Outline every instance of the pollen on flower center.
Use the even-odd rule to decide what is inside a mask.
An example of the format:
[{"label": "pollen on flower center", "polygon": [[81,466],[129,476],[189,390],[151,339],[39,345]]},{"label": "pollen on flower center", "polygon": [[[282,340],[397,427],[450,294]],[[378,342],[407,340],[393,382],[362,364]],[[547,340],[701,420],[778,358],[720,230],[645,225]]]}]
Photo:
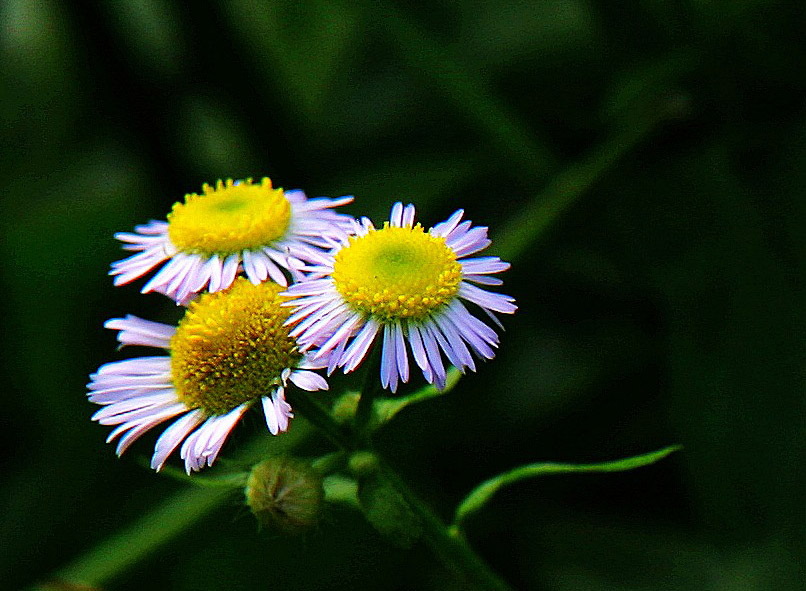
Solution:
[{"label": "pollen on flower center", "polygon": [[301,358],[295,342],[288,334],[290,328],[282,326],[290,314],[289,308],[280,305],[287,298],[277,295],[283,288],[270,282],[255,285],[240,277],[229,290],[205,294],[190,304],[171,341],[171,366],[172,380],[179,399],[190,408],[200,408],[207,414],[222,415],[242,404],[268,394],[274,386],[280,383],[283,370],[295,367]]},{"label": "pollen on flower center", "polygon": [[231,180],[217,182],[214,188],[208,184],[203,185],[203,194],[187,194],[184,203],[176,202],[168,216],[169,226],[168,232],[171,242],[181,251],[207,255],[219,254],[226,255],[249,249],[260,248],[283,236],[288,228],[291,215],[291,207],[281,188],[273,188],[270,179],[265,178],[258,184],[253,184],[250,179],[236,183]]},{"label": "pollen on flower center", "polygon": [[381,230],[372,230],[364,236],[352,237],[349,244],[335,255],[333,278],[336,288],[352,308],[385,322],[406,319],[420,320],[428,317],[430,313],[448,302],[456,295],[461,279],[461,267],[454,252],[447,245],[444,238],[426,233],[420,224],[410,227],[392,227],[387,222]]}]

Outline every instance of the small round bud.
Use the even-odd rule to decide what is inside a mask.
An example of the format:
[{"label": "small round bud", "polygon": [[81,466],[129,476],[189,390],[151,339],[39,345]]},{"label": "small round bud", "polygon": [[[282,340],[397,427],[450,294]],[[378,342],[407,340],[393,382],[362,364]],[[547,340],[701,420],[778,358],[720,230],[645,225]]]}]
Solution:
[{"label": "small round bud", "polygon": [[349,461],[349,468],[356,476],[361,477],[370,475],[376,472],[378,468],[378,458],[372,452],[366,451],[357,451],[350,456]]},{"label": "small round bud", "polygon": [[261,525],[290,534],[297,534],[317,523],[324,496],[322,477],[308,464],[300,460],[287,457],[272,457],[257,464],[253,467],[248,477],[245,489],[246,503]]}]

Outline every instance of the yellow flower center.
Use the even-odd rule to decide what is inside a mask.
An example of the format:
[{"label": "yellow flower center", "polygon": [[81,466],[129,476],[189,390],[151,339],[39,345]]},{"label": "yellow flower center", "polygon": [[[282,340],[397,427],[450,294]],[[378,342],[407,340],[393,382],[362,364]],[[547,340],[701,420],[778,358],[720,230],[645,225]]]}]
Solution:
[{"label": "yellow flower center", "polygon": [[285,299],[277,294],[284,289],[270,282],[255,285],[240,277],[228,290],[204,294],[190,304],[171,341],[171,362],[172,380],[179,399],[190,408],[200,408],[210,415],[225,414],[241,404],[268,394],[280,381],[282,370],[296,367],[301,357],[295,342],[288,334],[290,328],[283,326],[290,314],[290,308],[280,306]]},{"label": "yellow flower center", "polygon": [[457,262],[455,253],[447,245],[444,238],[426,233],[420,224],[410,227],[391,227],[387,222],[381,230],[372,230],[364,236],[350,238],[350,242],[335,255],[333,277],[336,288],[353,309],[384,322],[391,322],[402,319],[423,320],[432,312],[450,301],[457,293],[461,279],[461,265]]},{"label": "yellow flower center", "polygon": [[284,235],[289,225],[291,214],[291,207],[281,188],[273,188],[270,179],[265,178],[258,184],[253,184],[251,178],[236,184],[230,179],[225,183],[219,180],[214,188],[207,184],[203,184],[203,195],[193,193],[186,195],[184,203],[176,202],[168,216],[170,240],[179,250],[209,256],[216,254],[226,255],[267,245]]}]

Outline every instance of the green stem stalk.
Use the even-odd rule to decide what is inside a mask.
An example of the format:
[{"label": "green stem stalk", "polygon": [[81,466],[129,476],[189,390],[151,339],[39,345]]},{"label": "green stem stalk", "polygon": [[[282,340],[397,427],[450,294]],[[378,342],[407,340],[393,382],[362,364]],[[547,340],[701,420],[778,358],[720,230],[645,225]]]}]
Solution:
[{"label": "green stem stalk", "polygon": [[381,461],[379,474],[400,493],[411,509],[421,520],[425,542],[429,545],[434,553],[450,568],[461,574],[469,585],[476,588],[497,591],[511,591],[511,587],[486,564],[482,559],[469,545],[463,536],[459,535],[442,521],[427,504],[423,502],[395,471]]},{"label": "green stem stalk", "polygon": [[[466,542],[463,537],[455,535],[452,531],[411,489],[393,470],[381,461],[378,474],[400,493],[414,512],[421,520],[425,539],[434,552],[450,567],[462,574],[468,583],[481,589],[503,591],[511,589],[504,582],[473,550]],[[340,433],[339,438],[332,438],[337,445],[346,451],[361,451],[362,441],[345,437],[333,418],[319,408],[316,419],[306,416],[313,423],[328,433]],[[304,392],[298,392],[298,402],[309,396]],[[311,400],[312,408],[319,407]]]},{"label": "green stem stalk", "polygon": [[379,372],[382,358],[381,335],[379,335],[370,352],[364,377],[364,382],[361,389],[353,424],[355,445],[367,447],[370,442],[370,423],[372,416],[373,404],[380,390]]}]

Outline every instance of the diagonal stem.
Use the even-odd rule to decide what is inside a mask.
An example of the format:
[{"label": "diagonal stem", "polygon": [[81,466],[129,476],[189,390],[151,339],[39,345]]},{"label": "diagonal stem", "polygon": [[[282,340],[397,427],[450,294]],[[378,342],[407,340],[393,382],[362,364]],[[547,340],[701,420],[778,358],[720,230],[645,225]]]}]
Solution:
[{"label": "diagonal stem", "polygon": [[467,542],[463,536],[458,535],[441,520],[427,504],[423,502],[396,472],[381,460],[379,475],[397,490],[405,500],[412,511],[419,517],[423,527],[423,534],[425,541],[436,555],[449,567],[461,574],[469,585],[476,588],[503,591],[511,590],[510,586],[486,564]]},{"label": "diagonal stem", "polygon": [[[445,564],[462,575],[470,585],[482,589],[497,591],[508,591],[509,587],[483,560],[467,543],[463,537],[455,535],[449,527],[439,518],[427,504],[423,502],[397,473],[383,461],[379,459],[380,468],[377,474],[399,492],[411,509],[419,518],[422,524],[425,541]],[[307,415],[308,420],[326,433],[334,443],[346,451],[366,453],[362,450],[361,441],[346,437],[333,417],[325,412],[312,399],[307,403],[303,401],[310,396],[305,391],[297,391],[295,402],[297,408],[304,413],[306,409],[313,410],[317,415],[313,418]]]},{"label": "diagonal stem", "polygon": [[354,418],[353,426],[355,445],[368,447],[370,438],[370,423],[372,415],[374,401],[381,390],[379,378],[379,374],[382,358],[382,349],[379,338],[373,346],[368,358],[363,383]]}]

